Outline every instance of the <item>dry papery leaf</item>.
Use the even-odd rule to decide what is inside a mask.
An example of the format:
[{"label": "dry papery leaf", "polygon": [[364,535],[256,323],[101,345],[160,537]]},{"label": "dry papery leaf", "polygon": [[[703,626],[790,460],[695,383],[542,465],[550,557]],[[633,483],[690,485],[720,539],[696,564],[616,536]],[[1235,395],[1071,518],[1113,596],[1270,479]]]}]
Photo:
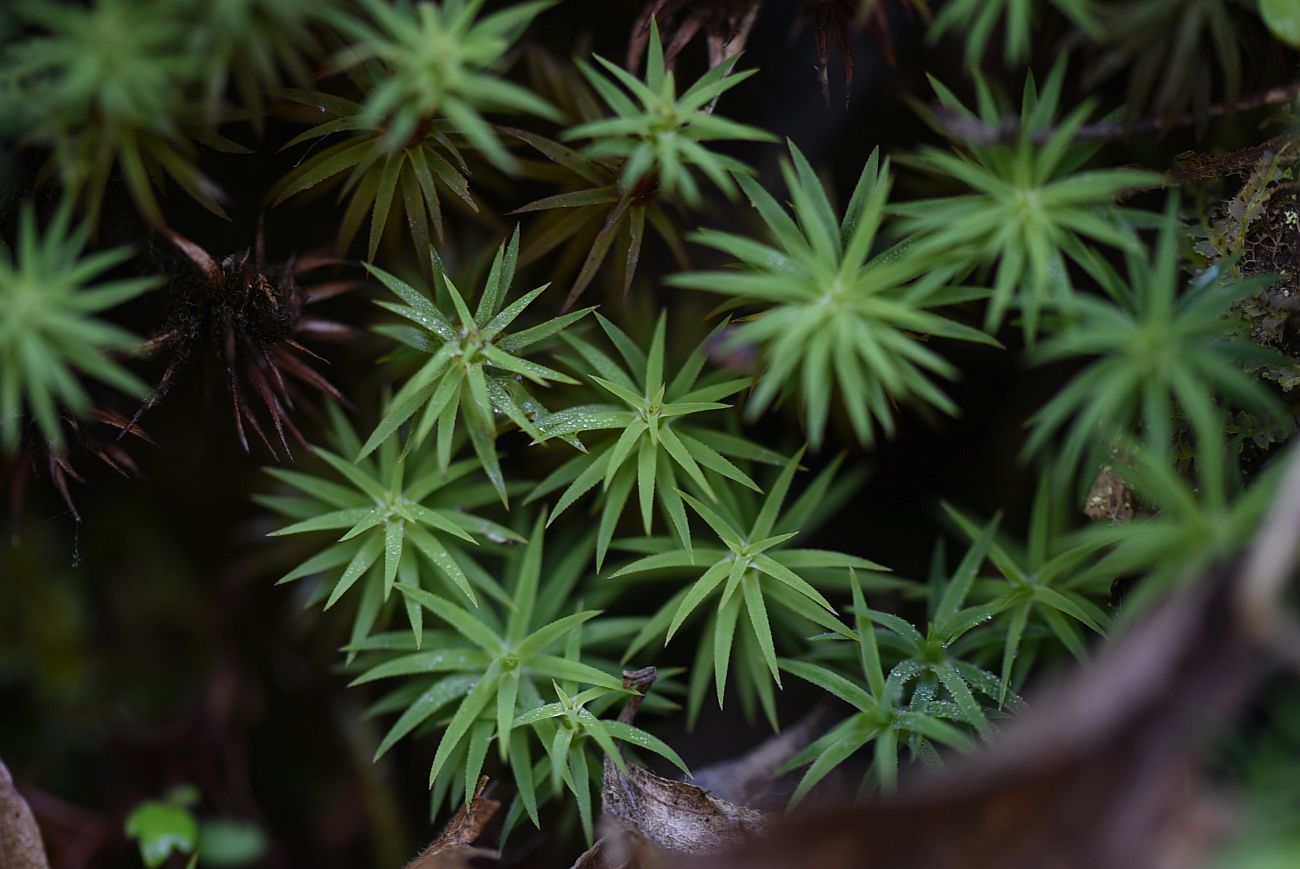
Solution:
[{"label": "dry papery leaf", "polygon": [[[740,845],[766,829],[788,797],[790,788],[780,786],[774,771],[816,737],[826,717],[820,706],[794,725],[741,756],[697,770],[690,783],[666,778],[635,764],[627,764],[625,774],[607,757],[603,767],[601,835],[596,844],[579,858],[572,869],[608,869],[671,866],[684,855],[713,855]],[[624,672],[624,685],[641,691],[620,714],[620,720],[630,723],[642,697],[655,678],[654,668]]]}]

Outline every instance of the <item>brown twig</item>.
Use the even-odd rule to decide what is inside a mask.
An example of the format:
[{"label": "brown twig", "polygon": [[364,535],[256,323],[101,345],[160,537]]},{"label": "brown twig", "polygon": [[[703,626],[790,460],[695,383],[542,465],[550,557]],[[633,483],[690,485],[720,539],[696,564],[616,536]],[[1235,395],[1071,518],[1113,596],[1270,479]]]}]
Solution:
[{"label": "brown twig", "polygon": [[479,857],[498,859],[500,854],[495,850],[475,846],[474,842],[481,836],[487,824],[500,808],[500,803],[489,796],[489,778],[481,775],[471,799],[447,823],[438,837],[408,865],[405,869],[468,869],[471,860]]},{"label": "brown twig", "polygon": [[645,696],[657,678],[657,667],[649,666],[636,670],[623,670],[623,685],[625,689],[635,691],[618,715],[618,721],[625,724],[631,724],[635,717]]},{"label": "brown twig", "polygon": [[[1300,82],[1281,87],[1277,87],[1248,96],[1238,101],[1212,105],[1199,115],[1190,113],[1142,118],[1131,121],[1109,121],[1083,125],[1074,133],[1073,140],[1081,142],[1103,142],[1124,139],[1135,133],[1161,132],[1194,125],[1210,118],[1216,118],[1284,103],[1300,97]],[[1024,131],[1019,123],[994,125],[944,107],[935,107],[932,112],[949,137],[971,144],[989,146],[1018,141]],[[1060,132],[1056,127],[1028,131],[1029,141],[1035,144],[1044,144]]]}]

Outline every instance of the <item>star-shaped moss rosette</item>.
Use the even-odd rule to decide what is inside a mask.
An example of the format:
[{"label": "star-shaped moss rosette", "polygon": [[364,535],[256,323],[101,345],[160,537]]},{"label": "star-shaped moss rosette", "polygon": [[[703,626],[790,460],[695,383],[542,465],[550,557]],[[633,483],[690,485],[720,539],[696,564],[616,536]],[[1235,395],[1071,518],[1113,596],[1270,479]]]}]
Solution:
[{"label": "star-shaped moss rosette", "polygon": [[1085,259],[1089,271],[1105,291],[1105,296],[1076,295],[1062,313],[1065,319],[1054,335],[1032,353],[1035,363],[1087,359],[1087,364],[1031,417],[1025,455],[1042,452],[1059,432],[1064,434],[1056,460],[1063,474],[1090,474],[1104,459],[1117,441],[1134,438],[1155,451],[1171,451],[1175,406],[1184,415],[1199,444],[1222,444],[1225,421],[1217,409],[1225,405],[1258,414],[1264,419],[1281,421],[1283,412],[1277,399],[1257,380],[1244,373],[1244,367],[1279,363],[1278,353],[1248,341],[1241,317],[1232,315],[1233,305],[1271,283],[1271,275],[1229,281],[1230,267],[1213,265],[1183,289],[1181,254],[1185,238],[1176,197],[1169,198],[1152,255],[1135,250],[1125,257],[1127,277],[1123,277],[1094,251]]},{"label": "star-shaped moss rosette", "polygon": [[1237,102],[1261,53],[1268,52],[1268,34],[1258,16],[1257,4],[1246,4],[1231,0],[1127,0],[1123,3],[1103,4],[1098,54],[1080,85],[1091,92],[1115,76],[1126,77],[1126,116],[1134,121],[1146,114],[1166,118],[1190,111],[1204,124],[1217,94],[1229,106]]},{"label": "star-shaped moss rosette", "polygon": [[[860,632],[864,622],[874,624],[875,640],[890,664],[887,676],[901,690],[896,703],[908,697],[907,706],[920,713],[935,713],[959,726],[971,729],[987,739],[993,731],[988,715],[1004,697],[1002,680],[973,661],[983,661],[986,642],[994,632],[983,628],[1011,603],[1007,595],[977,603],[968,603],[971,591],[987,554],[997,522],[988,525],[966,553],[955,572],[949,574],[940,548],[931,566],[926,620],[921,628],[893,613],[866,607],[861,598],[855,599],[855,623]],[[845,657],[856,658],[851,650]]]},{"label": "star-shaped moss rosette", "polygon": [[[962,34],[965,46],[964,57],[967,68],[976,69],[983,58],[991,38],[1000,31],[1003,35],[1002,61],[1009,67],[1022,65],[1030,51],[1035,21],[1049,5],[1066,18],[1081,32],[1093,38],[1100,36],[1101,26],[1097,18],[1098,9],[1095,0],[984,0],[949,0],[938,12],[931,25],[928,37],[933,44],[952,31]],[[1000,20],[1003,24],[1002,31],[997,30]]]},{"label": "star-shaped moss rosette", "polygon": [[510,133],[540,153],[552,164],[539,170],[527,163],[523,171],[554,185],[572,189],[535,200],[515,209],[512,214],[542,213],[522,254],[524,263],[533,262],[559,249],[556,267],[563,276],[576,273],[565,300],[568,307],[580,298],[612,253],[621,268],[621,286],[624,297],[628,293],[639,266],[648,227],[660,237],[681,268],[688,263],[670,205],[654,179],[644,179],[629,190],[621,186],[621,162],[612,159],[596,160],[563,144],[528,131],[510,129]]},{"label": "star-shaped moss rosette", "polygon": [[960,715],[956,705],[932,701],[925,690],[915,690],[907,697],[906,687],[917,675],[910,666],[894,666],[886,676],[876,635],[856,574],[852,583],[856,628],[849,637],[856,647],[854,664],[860,669],[861,679],[856,681],[817,663],[783,657],[779,664],[784,671],[815,686],[853,707],[854,713],[785,762],[778,772],[782,773],[808,766],[791,798],[792,808],[826,775],[868,745],[872,745],[872,758],[862,782],[862,791],[894,792],[897,784],[899,749],[906,745],[914,756],[935,757],[935,745],[965,750],[972,746],[972,739],[952,721]]},{"label": "star-shaped moss rosette", "polygon": [[245,115],[259,133],[264,129],[265,93],[288,82],[303,85],[311,80],[313,63],[323,46],[316,27],[339,7],[339,0],[177,0],[171,3],[191,26],[190,34],[195,54],[205,60],[204,87],[208,121],[220,119],[225,112],[223,105],[228,87],[232,85],[239,102],[240,116]]},{"label": "star-shaped moss rosette", "polygon": [[[821,631],[851,636],[821,589],[842,588],[849,568],[874,572],[889,570],[864,558],[834,551],[787,546],[801,531],[811,532],[825,509],[843,501],[831,495],[840,461],[831,462],[791,506],[782,510],[803,450],[788,460],[765,497],[730,483],[719,484],[719,504],[715,507],[682,492],[680,496],[712,531],[707,541],[697,539],[691,548],[681,547],[672,538],[656,537],[617,541],[616,548],[647,554],[614,572],[611,579],[647,574],[647,579],[666,579],[686,573],[697,577],[656,610],[629,646],[625,656],[632,658],[653,639],[663,637],[666,645],[701,608],[710,609],[691,670],[688,719],[694,723],[706,691],[711,669],[719,705],[723,704],[729,670],[734,670],[740,698],[747,714],[752,714],[756,699],[775,730],[777,721],[773,684],[780,686],[777,652],[801,649],[804,638]],[[893,588],[898,582],[873,574],[872,588]],[[744,613],[746,626],[738,625]]]},{"label": "star-shaped moss rosette", "polygon": [[552,3],[536,2],[517,4],[480,18],[482,0],[451,0],[395,5],[379,0],[361,0],[362,15],[342,9],[329,19],[352,42],[338,57],[338,65],[349,72],[360,93],[360,101],[303,90],[281,90],[278,95],[307,109],[301,117],[316,115],[317,123],[284,147],[342,137],[312,155],[280,179],[270,193],[274,205],[324,182],[346,175],[339,196],[350,200],[339,227],[339,250],[348,248],[368,213],[370,218],[367,258],[373,259],[386,226],[396,213],[404,212],[417,251],[427,250],[433,238],[442,241],[443,219],[438,188],[451,193],[472,210],[478,209],[468,187],[469,168],[461,150],[468,145],[500,169],[513,170],[515,162],[484,113],[530,114],[560,120],[554,108],[531,92],[503,79],[499,74],[514,42],[537,14]]},{"label": "star-shaped moss rosette", "polygon": [[1000,576],[966,581],[972,595],[978,601],[999,603],[991,636],[1001,638],[999,706],[1017,683],[1018,662],[1023,651],[1030,663],[1042,654],[1045,646],[1059,645],[1081,662],[1087,659],[1087,633],[1104,634],[1111,619],[1096,601],[1105,601],[1118,574],[1099,578],[1088,570],[1104,549],[1104,542],[1074,533],[1062,522],[1068,514],[1060,496],[1069,492],[1069,488],[1058,486],[1050,469],[1040,474],[1025,545],[994,535],[997,519],[982,525],[966,514],[945,503],[945,510],[961,532],[977,546],[982,542],[988,558]]},{"label": "star-shaped moss rosette", "polygon": [[93,283],[104,273],[130,259],[132,250],[121,247],[84,255],[90,224],[71,228],[71,208],[65,200],[43,232],[38,229],[34,207],[25,203],[20,213],[16,242],[12,249],[0,244],[0,415],[0,452],[10,453],[17,449],[23,418],[29,413],[54,455],[66,446],[60,408],[81,419],[89,417],[94,406],[77,374],[89,376],[136,397],[148,393],[148,387],[112,357],[140,347],[139,339],[99,315],[161,284],[156,276]]},{"label": "star-shaped moss rosette", "polygon": [[527,204],[517,211],[571,210],[574,214],[550,225],[556,238],[542,238],[547,251],[569,237],[584,237],[590,222],[600,219],[588,253],[566,299],[566,307],[575,303],[606,259],[615,240],[626,237],[622,286],[626,293],[638,263],[647,220],[674,247],[677,235],[662,205],[675,200],[694,207],[702,202],[696,171],[710,180],[728,197],[736,196],[735,176],[754,174],[743,162],[712,150],[711,143],[722,141],[772,141],[773,137],[765,131],[722,118],[712,110],[719,97],[756,71],[732,72],[740,54],[730,56],[699,78],[679,96],[673,72],[666,70],[657,24],[652,23],[644,82],[599,55],[594,57],[608,76],[579,61],[579,70],[615,115],[611,118],[587,119],[563,132],[564,141],[591,140],[579,153],[534,134],[514,132],[519,138],[577,177],[577,190],[549,196]]},{"label": "star-shaped moss rosette", "polygon": [[203,57],[191,50],[188,22],[172,8],[138,0],[95,0],[85,5],[36,0],[16,5],[20,19],[41,33],[41,37],[14,42],[0,56],[0,89],[8,89],[13,109],[22,115],[26,142],[52,151],[44,173],[57,177],[66,195],[82,209],[92,227],[97,226],[109,176],[118,173],[138,211],[155,226],[165,225],[156,190],[167,177],[208,210],[224,218],[222,191],[196,167],[193,138],[224,151],[247,152],[240,146],[204,128],[202,104],[189,93],[206,75]]},{"label": "star-shaped moss rosette", "polygon": [[[510,766],[526,814],[538,826],[539,778],[552,778],[551,794],[558,795],[561,781],[579,802],[584,826],[591,834],[590,753],[607,755],[622,765],[615,739],[658,753],[685,769],[676,752],[640,729],[595,717],[587,707],[607,709],[609,700],[627,696],[621,680],[592,663],[585,651],[584,634],[599,611],[583,610],[564,615],[580,571],[543,571],[555,563],[544,559],[544,514],[538,514],[526,545],[509,553],[504,572],[504,594],[471,610],[404,581],[397,585],[403,595],[446,627],[428,631],[426,651],[412,649],[406,640],[383,638],[358,646],[364,668],[356,683],[401,679],[417,693],[380,744],[378,754],[383,754],[408,733],[432,723],[442,730],[429,775],[435,808],[448,796],[469,798],[493,742],[502,763]],[[545,766],[534,764],[538,744],[543,749]]]},{"label": "star-shaped moss rosette", "polygon": [[655,501],[679,545],[691,549],[689,522],[678,487],[689,486],[710,502],[716,499],[708,480],[729,479],[758,492],[758,486],[733,460],[781,464],[782,456],[743,438],[705,426],[699,415],[724,410],[730,406],[719,402],[749,386],[748,378],[720,380],[712,375],[699,382],[709,340],[700,343],[669,380],[665,379],[666,315],[660,315],[647,353],[641,350],[624,332],[597,312],[596,317],[627,368],[582,338],[566,334],[565,339],[580,355],[582,361],[574,366],[595,371],[590,380],[619,403],[580,405],[538,418],[538,426],[547,439],[599,431],[620,432],[569,460],[537,485],[526,500],[533,501],[563,488],[550,516],[552,522],[600,482],[603,495],[597,540],[596,565],[599,571],[619,521],[635,487],[644,534],[650,533]]},{"label": "star-shaped moss rosette", "polygon": [[[546,269],[555,282],[569,287],[566,306],[577,301],[606,264],[615,274],[612,285],[621,287],[624,299],[630,291],[646,244],[657,236],[681,268],[689,267],[680,233],[681,205],[664,196],[654,177],[647,177],[627,192],[619,184],[624,161],[616,158],[596,159],[569,145],[530,130],[502,126],[501,130],[525,144],[536,154],[520,152],[519,175],[553,192],[517,208],[510,214],[532,214],[527,243],[521,250],[521,265],[546,260]],[[534,50],[527,55],[530,81],[547,100],[562,108],[567,127],[604,118],[601,100],[572,62],[562,61],[542,50]]]},{"label": "star-shaped moss rosette", "polygon": [[[992,271],[992,293],[983,328],[994,334],[1009,309],[1018,310],[1024,335],[1031,344],[1037,336],[1043,312],[1069,301],[1074,295],[1068,264],[1080,264],[1097,243],[1131,252],[1140,249],[1136,233],[1117,217],[1128,216],[1115,202],[1118,195],[1134,188],[1163,185],[1163,175],[1126,169],[1083,169],[1101,145],[1075,143],[1076,134],[1096,106],[1087,99],[1060,122],[1056,119],[1066,67],[1062,59],[1054,67],[1039,91],[1032,75],[1027,76],[1018,117],[994,95],[981,76],[976,76],[978,114],[969,111],[945,86],[931,80],[943,110],[963,122],[998,130],[1014,123],[1019,131],[1013,142],[988,144],[966,141],[958,124],[927,118],[957,149],[927,147],[899,160],[939,180],[954,179],[968,192],[893,205],[890,211],[903,217],[901,229],[915,237],[914,257],[953,265],[960,273],[979,268],[981,276]],[[1036,138],[1046,131],[1051,135],[1041,143]]]},{"label": "star-shaped moss rosette", "polygon": [[564,132],[564,140],[593,140],[583,149],[587,155],[597,159],[616,158],[624,161],[619,184],[627,191],[652,174],[666,193],[680,196],[690,206],[701,202],[701,191],[692,170],[698,170],[729,197],[735,197],[734,177],[752,175],[752,169],[743,163],[710,150],[703,143],[727,140],[774,141],[774,137],[764,130],[734,122],[713,113],[713,106],[721,95],[755,74],[758,70],[733,71],[740,54],[733,55],[708,71],[678,96],[674,72],[666,69],[657,24],[652,21],[644,82],[605,58],[593,56],[608,76],[580,61],[578,67],[615,116],[580,124]]},{"label": "star-shaped moss rosette", "polygon": [[955,269],[907,254],[908,240],[872,256],[889,195],[889,168],[872,152],[842,218],[838,219],[822,184],[796,145],[789,143],[791,161],[782,161],[782,172],[793,202],[794,218],[758,182],[744,176],[737,179],[767,227],[768,240],[762,241],[714,230],[699,231],[692,238],[739,260],[739,269],[671,275],[668,284],[733,296],[732,306],[756,311],[733,328],[732,343],[757,348],[762,367],[749,404],[749,417],[756,418],[778,399],[798,396],[812,449],[818,449],[824,441],[833,398],[838,398],[860,443],[871,444],[877,425],[888,435],[893,434],[895,405],[909,399],[955,415],[958,407],[932,382],[935,375],[955,379],[958,370],[928,347],[926,337],[947,338],[997,346],[997,342],[982,332],[934,313],[931,309],[982,297],[983,291],[948,287]]},{"label": "star-shaped moss rosette", "polygon": [[434,296],[453,305],[452,316],[445,315],[432,299],[379,267],[369,266],[370,272],[403,301],[403,305],[382,301],[378,304],[415,324],[382,326],[377,330],[429,356],[396,395],[378,425],[357,454],[361,459],[394,435],[405,422],[421,412],[410,434],[407,448],[418,447],[436,427],[436,453],[441,467],[447,467],[458,421],[463,424],[482,466],[505,504],[508,496],[495,447],[497,412],[539,441],[546,438],[529,417],[541,407],[515,378],[542,386],[555,382],[577,384],[572,377],[525,358],[520,354],[556,335],[594,309],[573,311],[516,332],[505,331],[549,285],[542,285],[505,306],[506,295],[514,275],[519,249],[518,227],[509,242],[499,248],[474,313],[443,270],[441,260],[434,254]]},{"label": "star-shaped moss rosette", "polygon": [[1273,502],[1287,465],[1276,458],[1246,479],[1222,439],[1198,444],[1191,469],[1180,473],[1165,451],[1130,442],[1122,452],[1126,459],[1113,467],[1143,505],[1156,507],[1125,522],[1092,525],[1078,533],[1084,542],[1110,546],[1103,556],[1077,579],[1081,587],[1108,591],[1117,577],[1137,577],[1139,583],[1125,595],[1121,621],[1130,622],[1168,595],[1173,584],[1203,575],[1206,570],[1229,565],[1248,545]]},{"label": "star-shaped moss rosette", "polygon": [[[356,587],[359,597],[352,627],[353,644],[369,636],[397,583],[457,594],[477,605],[476,588],[489,596],[504,594],[467,553],[465,545],[476,545],[475,537],[521,541],[520,535],[471,511],[494,502],[495,490],[489,484],[471,480],[480,465],[473,459],[459,460],[444,469],[429,448],[401,457],[395,440],[386,441],[374,456],[353,460],[361,445],[355,432],[336,405],[330,405],[335,449],[315,448],[315,454],[331,472],[326,476],[279,468],[266,469],[269,476],[296,491],[291,495],[261,495],[255,500],[292,522],[271,536],[330,533],[337,537],[279,580],[284,583],[323,574],[331,578],[314,595],[328,610]],[[402,596],[416,648],[422,645],[423,621],[421,609],[410,596]]]}]

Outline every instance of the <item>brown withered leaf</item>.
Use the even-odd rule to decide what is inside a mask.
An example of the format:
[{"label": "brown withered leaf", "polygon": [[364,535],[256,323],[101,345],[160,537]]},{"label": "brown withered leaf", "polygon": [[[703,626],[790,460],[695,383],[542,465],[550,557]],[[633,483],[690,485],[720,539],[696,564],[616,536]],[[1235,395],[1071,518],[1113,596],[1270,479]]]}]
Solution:
[{"label": "brown withered leaf", "polygon": [[738,845],[748,836],[764,828],[767,822],[767,814],[716,797],[696,785],[665,778],[635,764],[627,764],[625,775],[606,759],[602,796],[604,817],[607,823],[615,822],[627,832],[657,849],[680,854],[707,854]]},{"label": "brown withered leaf", "polygon": [[0,866],[4,869],[48,869],[49,865],[40,832],[30,808],[15,786],[12,777],[4,763],[0,759]]},{"label": "brown withered leaf", "polygon": [[767,813],[740,806],[714,796],[698,786],[661,777],[637,765],[628,764],[626,776],[607,758],[604,768],[603,802],[598,841],[574,863],[572,869],[667,869],[691,855],[706,859],[737,846],[764,828],[770,819]]},{"label": "brown withered leaf", "polygon": [[485,795],[489,780],[487,776],[482,776],[479,780],[473,797],[469,803],[461,808],[446,824],[438,837],[408,865],[405,869],[463,869],[470,866],[470,860],[479,857],[498,859],[499,851],[478,847],[473,844],[482,834],[486,826],[499,809],[501,803]]},{"label": "brown withered leaf", "polygon": [[[329,362],[298,340],[352,341],[363,334],[355,328],[309,314],[309,306],[360,286],[355,280],[332,280],[304,287],[298,279],[322,267],[342,266],[343,262],[330,257],[311,255],[274,265],[267,262],[262,225],[259,221],[254,247],[219,259],[174,230],[162,227],[161,232],[182,255],[181,266],[168,285],[167,296],[170,312],[165,327],[146,344],[146,353],[167,359],[162,376],[130,420],[132,427],[169,393],[180,373],[193,357],[201,358],[208,384],[225,379],[237,438],[245,451],[249,453],[248,427],[275,459],[292,457],[287,433],[304,447],[308,445],[293,419],[304,385],[349,407],[346,397],[311,364]],[[273,431],[268,434],[252,406],[260,400]]]},{"label": "brown withered leaf", "polygon": [[[607,757],[603,767],[601,839],[575,862],[573,869],[618,869],[622,867],[671,866],[682,854],[710,854],[737,846],[766,827],[772,815],[762,809],[783,805],[785,795],[775,793],[776,770],[815,737],[825,715],[817,708],[804,719],[741,756],[702,768],[687,782],[664,778],[638,765],[627,764],[625,774]],[[656,677],[655,668],[624,672],[624,686],[638,691],[618,717],[630,724],[644,695]]]}]

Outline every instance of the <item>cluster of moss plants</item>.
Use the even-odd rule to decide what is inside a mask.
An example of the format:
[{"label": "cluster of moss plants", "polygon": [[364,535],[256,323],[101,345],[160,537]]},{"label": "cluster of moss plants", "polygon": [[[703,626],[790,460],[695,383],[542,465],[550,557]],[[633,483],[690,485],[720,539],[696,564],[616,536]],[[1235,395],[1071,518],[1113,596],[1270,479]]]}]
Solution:
[{"label": "cluster of moss plants", "polygon": [[[576,20],[564,2],[485,3],[481,0],[34,0],[17,3],[0,60],[0,104],[14,133],[0,251],[0,457],[11,481],[46,470],[71,509],[79,449],[110,463],[189,382],[181,364],[196,356],[209,376],[201,425],[270,464],[250,498],[270,540],[245,544],[282,566],[283,601],[347,615],[315,622],[340,649],[338,663],[385,728],[376,759],[398,746],[427,765],[434,814],[470,800],[485,772],[508,804],[504,837],[524,824],[594,836],[604,758],[688,771],[674,740],[712,708],[739,710],[755,738],[797,718],[811,696],[837,718],[781,770],[802,770],[789,802],[809,801],[840,766],[862,781],[859,796],[892,791],[910,769],[994,739],[1037,677],[1105,642],[1105,634],[1205,566],[1231,558],[1249,538],[1278,478],[1272,460],[1294,429],[1292,305],[1274,287],[1296,276],[1258,236],[1295,196],[1289,81],[1300,14],[1267,3],[1068,0],[854,4],[843,32],[905,16],[917,43],[954,49],[962,62],[933,65],[928,87],[886,76],[930,131],[907,145],[841,140],[834,168],[797,132],[787,141],[752,117],[772,56],[731,50],[707,65],[651,15],[636,69],[619,64],[620,44],[545,54],[544,42]],[[962,429],[962,383],[987,376],[983,367],[1021,370],[1036,403],[1001,433],[1007,478],[1030,481],[990,518],[954,503],[909,518],[934,545],[906,555],[863,520],[873,457],[910,431]],[[634,725],[615,717],[631,695],[619,671],[650,664],[663,672]],[[1250,158],[1189,170],[1165,134],[1212,159],[1251,146]],[[1232,112],[1246,89],[1273,93],[1240,109],[1275,119],[1267,142]],[[305,231],[275,233],[283,265],[269,266],[257,213]],[[240,160],[277,166],[269,185],[249,191]],[[204,234],[244,239],[243,254],[208,254]],[[1282,71],[1240,48],[1266,44]],[[328,320],[303,312],[313,302],[336,305]],[[190,449],[161,439],[154,453]],[[954,569],[944,539],[963,550]]]}]

